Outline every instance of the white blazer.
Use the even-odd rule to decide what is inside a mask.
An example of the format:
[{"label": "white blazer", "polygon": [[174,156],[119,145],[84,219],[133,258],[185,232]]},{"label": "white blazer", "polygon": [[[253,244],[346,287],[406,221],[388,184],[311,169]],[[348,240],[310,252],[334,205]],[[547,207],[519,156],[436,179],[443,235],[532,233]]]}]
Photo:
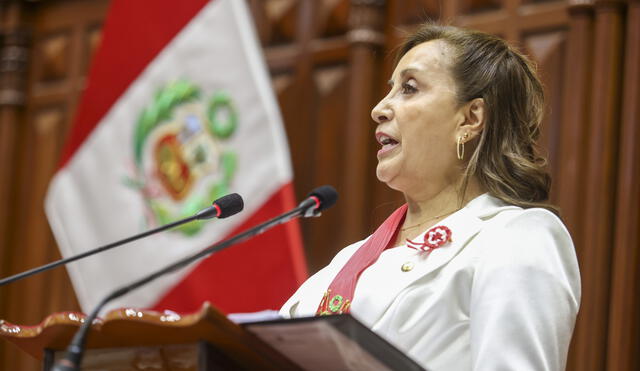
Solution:
[{"label": "white blazer", "polygon": [[[385,250],[376,262],[363,272],[357,284],[351,307],[351,314],[429,370],[515,370],[522,371],[563,370],[580,300],[580,279],[577,261],[572,241],[564,225],[553,213],[539,208],[525,209],[507,204],[485,193],[437,224],[447,226],[452,232],[452,241],[428,254],[405,246]],[[341,250],[330,264],[308,279],[284,305],[279,313],[285,318],[313,316],[325,291],[338,272],[364,241],[360,241]]]}]

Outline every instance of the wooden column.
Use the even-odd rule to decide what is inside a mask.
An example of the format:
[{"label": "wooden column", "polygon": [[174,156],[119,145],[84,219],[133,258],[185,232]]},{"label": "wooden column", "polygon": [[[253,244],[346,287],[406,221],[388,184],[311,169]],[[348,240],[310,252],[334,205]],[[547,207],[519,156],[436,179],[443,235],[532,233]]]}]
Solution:
[{"label": "wooden column", "polygon": [[8,236],[10,229],[11,211],[10,207],[15,180],[16,148],[19,124],[25,104],[25,94],[27,59],[28,52],[27,45],[27,35],[20,25],[21,4],[16,1],[0,4],[1,8],[0,33],[0,179],[3,179],[0,183],[0,209],[0,276],[6,275],[6,258],[8,251]]},{"label": "wooden column", "polygon": [[371,220],[369,215],[372,185],[368,181],[371,177],[375,156],[374,124],[370,117],[370,112],[375,102],[377,83],[381,77],[378,72],[379,58],[377,52],[384,44],[384,36],[382,32],[384,17],[384,0],[352,0],[352,5],[349,22],[350,30],[347,35],[351,45],[349,62],[350,70],[349,95],[349,105],[347,113],[345,144],[348,148],[345,160],[344,188],[341,196],[349,201],[350,207],[342,214],[343,226],[343,241],[357,241],[372,232],[369,227]]},{"label": "wooden column", "polygon": [[581,267],[583,287],[581,309],[577,325],[575,351],[575,366],[577,370],[596,371],[605,370],[607,339],[607,327],[610,292],[611,264],[613,237],[616,183],[620,105],[620,99],[624,3],[617,1],[595,1],[595,37],[592,76],[593,85],[589,115],[591,119],[588,131],[587,181],[585,183],[583,238],[579,256]]},{"label": "wooden column", "polygon": [[[28,40],[27,33],[22,27],[22,4],[18,1],[5,1],[0,3],[0,206],[0,277],[8,276],[12,272],[10,264],[17,248],[11,244],[15,222],[15,216],[12,212],[15,208],[15,195],[18,188],[17,165],[19,131],[25,105],[25,94],[28,47]],[[6,313],[9,302],[6,288],[0,288],[0,314]],[[7,348],[7,344],[0,344],[0,360],[6,359],[14,350]],[[0,368],[7,369],[11,368],[4,368],[0,361]]]},{"label": "wooden column", "polygon": [[609,319],[609,331],[607,345],[607,370],[640,370],[640,317],[640,295],[640,253],[638,249],[640,245],[640,175],[640,22],[640,0],[629,1],[626,24],[626,34],[621,124],[621,130],[619,144],[618,177],[615,220]]},{"label": "wooden column", "polygon": [[[560,134],[560,156],[562,160],[558,162],[558,172],[560,176],[554,179],[558,205],[561,211],[562,218],[571,234],[578,256],[582,255],[584,241],[583,234],[583,224],[586,176],[586,159],[588,152],[588,143],[590,96],[592,82],[593,50],[593,29],[594,25],[593,2],[574,1],[569,8],[568,45],[564,82],[565,90],[562,103],[562,122]],[[567,370],[575,370],[575,363],[578,355],[575,350],[580,330],[575,331],[572,341],[572,345],[567,364]],[[581,310],[579,317],[583,316]]]},{"label": "wooden column", "polygon": [[[309,88],[313,83],[313,55],[310,47],[315,34],[314,30],[316,22],[316,15],[318,8],[318,2],[309,0],[300,1],[296,30],[296,37],[297,55],[295,59],[295,87],[296,96],[290,98],[295,102],[287,102],[288,107],[293,111],[289,116],[294,118],[287,123],[287,132],[291,139],[290,144],[293,152],[297,155],[291,158],[294,166],[294,174],[300,174],[304,172],[303,168],[307,168],[312,164],[315,147],[314,138],[309,135],[309,124],[314,122],[313,107],[313,91]],[[296,178],[297,199],[302,199],[315,185],[311,176]],[[305,224],[303,228],[308,228]]]},{"label": "wooden column", "polygon": [[569,27],[567,44],[568,48],[565,70],[563,102],[562,122],[560,136],[561,160],[558,164],[560,177],[554,179],[557,197],[562,217],[572,235],[577,250],[579,253],[583,245],[582,232],[582,222],[584,199],[585,195],[586,165],[585,159],[588,152],[587,136],[588,132],[591,84],[591,73],[593,62],[593,2],[575,2],[569,8]]}]

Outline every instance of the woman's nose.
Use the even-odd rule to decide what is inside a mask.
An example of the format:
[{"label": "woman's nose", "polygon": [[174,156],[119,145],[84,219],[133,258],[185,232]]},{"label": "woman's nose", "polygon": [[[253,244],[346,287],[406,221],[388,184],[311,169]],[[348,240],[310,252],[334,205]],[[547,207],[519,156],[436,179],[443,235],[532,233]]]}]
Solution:
[{"label": "woman's nose", "polygon": [[386,99],[382,99],[371,111],[371,116],[374,121],[379,124],[383,123],[392,119],[392,111],[386,102]]}]

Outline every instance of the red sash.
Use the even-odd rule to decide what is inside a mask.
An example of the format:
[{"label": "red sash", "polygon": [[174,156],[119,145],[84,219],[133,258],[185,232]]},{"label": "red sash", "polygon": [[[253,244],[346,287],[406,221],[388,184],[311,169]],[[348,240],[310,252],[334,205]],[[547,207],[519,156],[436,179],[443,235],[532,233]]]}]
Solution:
[{"label": "red sash", "polygon": [[384,221],[373,234],[351,257],[339,272],[329,286],[323,297],[317,310],[316,315],[327,315],[349,313],[351,303],[357,282],[362,272],[376,261],[382,252],[393,244],[397,235],[397,232],[405,217],[407,209],[406,204],[399,208]]}]

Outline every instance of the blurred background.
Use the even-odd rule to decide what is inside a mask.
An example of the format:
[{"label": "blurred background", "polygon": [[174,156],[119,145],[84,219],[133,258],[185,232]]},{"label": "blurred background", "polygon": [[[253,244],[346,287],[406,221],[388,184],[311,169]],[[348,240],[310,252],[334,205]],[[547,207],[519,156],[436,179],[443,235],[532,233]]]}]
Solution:
[{"label": "blurred background", "polygon": [[[370,110],[387,91],[386,83],[393,69],[394,51],[404,35],[428,18],[497,34],[521,49],[537,63],[546,89],[548,104],[540,143],[549,158],[548,168],[553,178],[551,201],[560,207],[563,219],[573,235],[581,267],[584,294],[568,363],[568,370],[640,370],[640,231],[640,128],[640,1],[478,0],[425,1],[411,0],[247,0],[259,35],[286,128],[294,170],[294,184],[298,200],[316,185],[333,184],[340,194],[340,202],[322,218],[301,223],[309,272],[313,273],[326,264],[339,249],[368,235],[403,199],[375,179],[376,149]],[[42,208],[44,195],[59,160],[94,51],[99,46],[103,22],[109,6],[109,0],[0,0],[0,239],[0,278],[52,261],[60,257]],[[19,324],[37,324],[51,312],[80,310],[66,271],[61,268],[0,289],[0,318]],[[0,344],[0,370],[37,370],[40,364],[4,342]]]}]

